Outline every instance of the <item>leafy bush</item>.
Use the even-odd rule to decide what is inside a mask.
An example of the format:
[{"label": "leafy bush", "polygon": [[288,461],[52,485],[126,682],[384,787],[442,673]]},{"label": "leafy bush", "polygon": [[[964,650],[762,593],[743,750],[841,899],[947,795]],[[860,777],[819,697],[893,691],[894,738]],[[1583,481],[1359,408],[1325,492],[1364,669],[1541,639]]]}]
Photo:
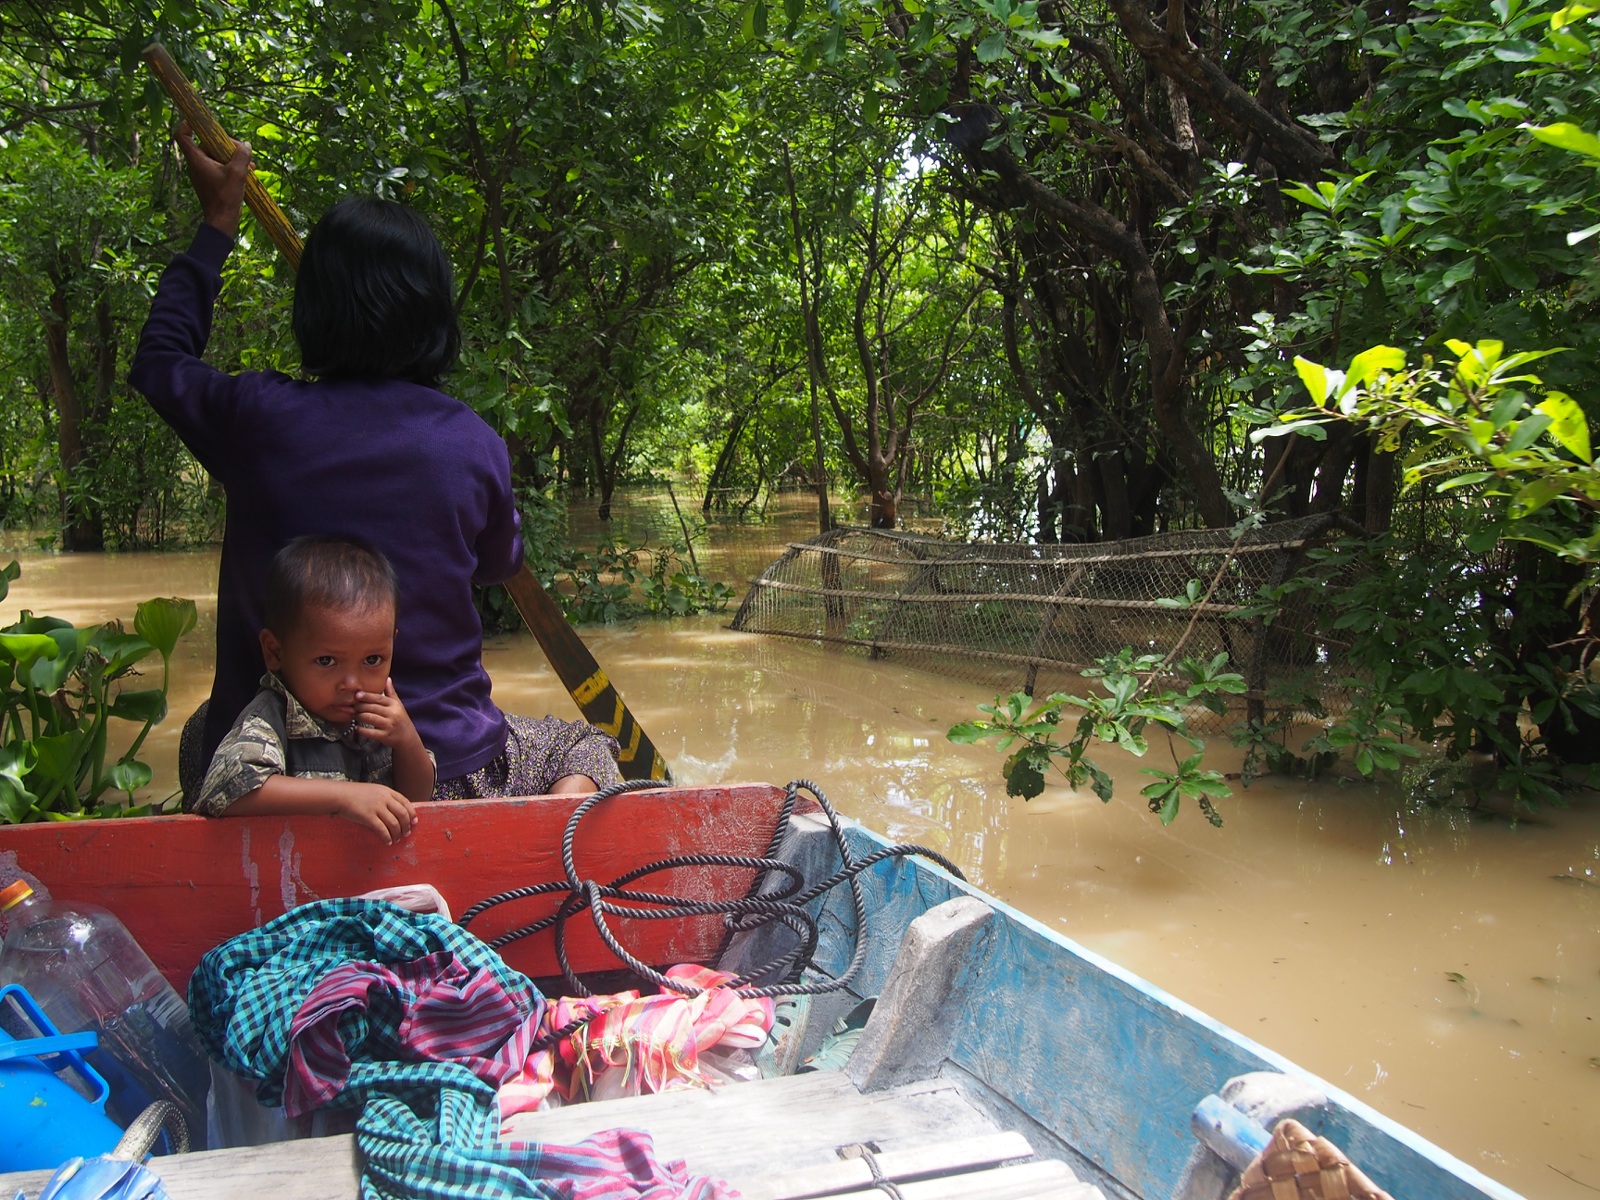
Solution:
[{"label": "leafy bush", "polygon": [[568,616],[575,623],[612,622],[642,615],[661,616],[684,616],[726,609],[734,594],[732,587],[686,568],[681,558],[688,548],[681,542],[654,548],[638,545],[621,546],[609,539],[591,552],[575,551],[570,567],[558,576],[556,594]]},{"label": "leafy bush", "polygon": [[[1592,612],[1574,615],[1573,602],[1600,573],[1600,485],[1585,415],[1576,402],[1526,370],[1549,353],[1507,353],[1500,341],[1449,342],[1454,363],[1408,368],[1403,350],[1380,345],[1357,355],[1345,372],[1297,358],[1295,364],[1313,403],[1278,414],[1256,439],[1287,433],[1323,440],[1331,424],[1352,423],[1369,433],[1387,453],[1405,452],[1404,483],[1412,489],[1425,482],[1474,514],[1451,554],[1440,554],[1439,536],[1348,539],[1307,553],[1308,567],[1236,616],[1269,620],[1297,592],[1313,592],[1326,608],[1329,632],[1349,642],[1345,657],[1354,674],[1338,682],[1354,697],[1346,710],[1329,720],[1309,696],[1280,705],[1274,717],[1244,722],[1233,741],[1247,748],[1244,783],[1264,769],[1311,776],[1347,755],[1361,776],[1400,775],[1418,797],[1479,799],[1486,783],[1508,792],[1516,808],[1560,801],[1567,782],[1549,744],[1600,716],[1600,693],[1588,675],[1598,641]],[[1179,665],[1190,681],[1185,689],[1151,690],[1176,655],[1138,657],[1126,648],[1095,671],[1109,696],[1054,695],[1036,704],[1021,694],[980,708],[993,719],[957,725],[948,736],[959,743],[997,737],[1001,750],[1021,742],[1004,767],[1010,794],[1032,797],[1042,792],[1046,770],[1058,765],[1069,783],[1111,799],[1111,779],[1085,755],[1096,739],[1143,756],[1151,723],[1188,742],[1195,752],[1143,791],[1167,823],[1189,797],[1217,824],[1212,801],[1229,793],[1220,776],[1199,769],[1203,744],[1185,726],[1181,707],[1198,703],[1221,712],[1221,694],[1243,692],[1243,680],[1223,671],[1226,659]],[[1317,715],[1320,728],[1298,748],[1288,745],[1297,712]],[[1057,742],[1055,732],[1067,707],[1085,710],[1069,743]],[[1185,596],[1166,602],[1184,608],[1204,599],[1204,583],[1191,580]],[[1430,744],[1442,753],[1406,771]]]},{"label": "leafy bush", "polygon": [[[1008,794],[1030,799],[1043,792],[1046,773],[1055,767],[1073,788],[1088,784],[1104,803],[1114,795],[1114,781],[1087,754],[1094,741],[1117,746],[1142,758],[1150,748],[1147,732],[1164,732],[1175,769],[1145,768],[1142,773],[1155,778],[1142,792],[1150,809],[1166,826],[1176,818],[1183,800],[1193,801],[1212,826],[1223,824],[1213,801],[1232,794],[1221,773],[1200,768],[1205,743],[1188,730],[1186,708],[1198,706],[1220,714],[1226,710],[1223,696],[1246,691],[1243,676],[1225,670],[1226,654],[1208,660],[1185,659],[1175,664],[1159,655],[1136,656],[1128,647],[1081,674],[1099,682],[1106,695],[1053,694],[1040,702],[1020,692],[980,707],[991,719],[958,724],[947,733],[950,741],[966,745],[994,737],[1001,752],[1020,742],[1004,766]],[[1063,743],[1055,735],[1070,709],[1082,710],[1070,740]],[[1179,759],[1174,740],[1186,743],[1194,753]],[[1172,686],[1174,674],[1182,681]]]},{"label": "leafy bush", "polygon": [[[683,562],[690,548],[684,540],[657,547],[635,544],[622,545],[609,538],[590,551],[569,546],[565,505],[548,489],[524,496],[523,531],[526,563],[575,624],[608,623],[645,616],[671,617],[725,611],[736,593],[730,585],[705,577]],[[476,589],[479,609],[486,633],[513,632],[521,628],[521,618],[502,587]]]},{"label": "leafy bush", "polygon": [[[1600,475],[1594,464],[1586,415],[1575,401],[1527,370],[1552,352],[1508,353],[1501,341],[1488,340],[1446,343],[1455,361],[1408,366],[1403,350],[1380,345],[1357,355],[1345,372],[1300,359],[1295,363],[1313,404],[1283,413],[1257,439],[1288,431],[1321,439],[1334,424],[1355,424],[1390,452],[1405,452],[1404,483],[1415,490],[1426,484],[1473,514],[1453,553],[1440,556],[1437,536],[1414,545],[1401,536],[1314,552],[1312,570],[1284,590],[1320,587],[1353,558],[1368,560],[1354,584],[1337,595],[1333,627],[1352,639],[1350,660],[1364,674],[1370,716],[1404,726],[1421,741],[1442,743],[1447,764],[1486,756],[1500,768],[1502,784],[1523,807],[1559,799],[1564,780],[1547,750],[1600,714],[1600,696],[1587,671],[1597,645],[1592,615],[1575,604],[1600,576]],[[1470,774],[1468,791],[1476,797],[1479,774]]]},{"label": "leafy bush", "polygon": [[[132,806],[132,792],[150,782],[153,772],[136,757],[150,729],[166,717],[171,656],[179,639],[196,626],[197,612],[192,599],[152,599],[138,605],[134,634],[125,632],[120,622],[82,628],[57,618],[24,612],[18,622],[0,631],[0,803],[0,823],[147,814],[151,806]],[[142,726],[128,749],[109,766],[106,761],[109,723],[115,718]],[[160,687],[130,688],[138,663],[155,651],[162,657]],[[0,600],[21,571],[14,560],[0,571]],[[109,792],[127,793],[128,806],[101,800]]]}]

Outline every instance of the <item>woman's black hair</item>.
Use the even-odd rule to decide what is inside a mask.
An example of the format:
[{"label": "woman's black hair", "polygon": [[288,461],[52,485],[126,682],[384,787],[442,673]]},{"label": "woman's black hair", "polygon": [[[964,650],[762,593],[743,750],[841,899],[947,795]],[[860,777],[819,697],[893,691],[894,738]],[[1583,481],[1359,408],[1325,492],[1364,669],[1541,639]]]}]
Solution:
[{"label": "woman's black hair", "polygon": [[321,607],[342,611],[365,612],[382,605],[396,606],[398,599],[397,575],[391,563],[379,549],[362,539],[336,535],[307,535],[292,540],[271,559],[265,585],[264,626],[283,638],[297,626],[306,608]]},{"label": "woman's black hair", "polygon": [[422,216],[398,202],[370,197],[348,197],[324,213],[306,239],[294,295],[292,326],[306,373],[313,376],[401,378],[432,385],[453,367],[460,351],[460,332],[454,306],[452,269],[437,238]]}]

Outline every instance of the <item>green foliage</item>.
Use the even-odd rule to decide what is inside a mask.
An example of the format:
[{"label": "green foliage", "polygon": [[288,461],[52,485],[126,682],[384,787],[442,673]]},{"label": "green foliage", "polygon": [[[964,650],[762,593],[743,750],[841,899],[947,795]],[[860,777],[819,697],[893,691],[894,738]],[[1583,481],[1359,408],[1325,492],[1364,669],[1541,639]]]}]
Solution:
[{"label": "green foliage", "polygon": [[[689,546],[680,540],[656,547],[605,540],[591,550],[573,548],[568,544],[566,507],[548,489],[523,493],[523,538],[526,563],[575,624],[607,623],[647,616],[673,617],[725,611],[735,594],[730,585],[704,577],[685,563]],[[478,607],[487,632],[514,632],[522,622],[502,587],[478,589]],[[689,532],[703,532],[703,523],[695,523]]]},{"label": "green foliage", "polygon": [[1488,339],[1473,345],[1451,339],[1447,345],[1456,360],[1440,368],[1430,360],[1408,371],[1404,351],[1383,345],[1362,352],[1344,373],[1298,358],[1295,365],[1312,399],[1312,407],[1281,412],[1276,425],[1251,435],[1259,439],[1289,432],[1324,438],[1328,424],[1349,423],[1371,432],[1382,451],[1393,453],[1410,444],[1403,468],[1407,487],[1431,481],[1436,491],[1471,496],[1481,522],[1471,541],[1480,552],[1501,539],[1530,542],[1564,558],[1591,566],[1600,552],[1600,471],[1594,464],[1585,411],[1568,394],[1548,387],[1525,368],[1558,350],[1506,353],[1502,341]]},{"label": "green foliage", "polygon": [[[1273,516],[1338,506],[1370,529],[1389,523],[1391,450],[1425,509],[1335,604],[1362,670],[1357,706],[1305,748],[1269,722],[1244,734],[1260,761],[1311,770],[1340,750],[1364,773],[1391,770],[1421,737],[1537,774],[1542,756],[1518,732],[1517,713],[1576,730],[1588,704],[1573,593],[1597,553],[1590,414],[1600,413],[1600,258],[1600,11],[1552,0],[1425,0],[1395,8],[1290,0],[1171,9],[1189,28],[1142,30],[1146,5],[1105,12],[1006,1],[926,0],[900,11],[867,0],[523,6],[464,0],[346,6],[279,0],[247,13],[229,0],[107,0],[92,5],[28,4],[0,26],[0,516],[65,546],[151,544],[212,535],[221,500],[194,463],[121,379],[158,264],[184,244],[196,216],[165,138],[171,113],[136,61],[144,39],[162,36],[234,130],[255,140],[261,176],[301,228],[349,189],[403,198],[434,223],[456,267],[466,352],[450,386],[506,437],[519,483],[551,496],[563,485],[608,498],[617,481],[660,473],[704,482],[706,503],[743,511],[780,484],[823,475],[869,484],[876,516],[888,522],[902,493],[929,496],[962,536],[1100,539],[1233,521],[1239,498],[1269,487]],[[577,556],[547,506],[548,529],[530,508],[528,562],[585,620],[719,607],[728,595],[680,561],[687,547],[610,544]],[[287,276],[248,223],[227,272],[209,355],[223,369],[294,369]],[[1135,693],[1064,705],[1114,742],[1170,726],[1138,706],[1173,707],[1189,687],[1156,683],[1130,659]],[[1011,748],[1018,791],[1035,791],[1058,756],[1025,739]],[[1187,795],[1210,799],[1179,756],[1148,797],[1164,811]],[[481,601],[490,629],[514,620],[492,589]],[[1266,447],[1247,435],[1262,424],[1299,436]],[[1371,345],[1343,375],[1321,367]]]},{"label": "green foliage", "polygon": [[[1600,112],[1595,60],[1600,34],[1590,7],[1513,1],[1497,9],[1465,0],[1424,0],[1411,19],[1389,26],[1370,26],[1350,39],[1385,63],[1369,95],[1346,110],[1315,119],[1325,137],[1342,139],[1344,159],[1329,179],[1294,184],[1285,190],[1294,218],[1242,269],[1293,281],[1300,298],[1293,314],[1255,314],[1252,382],[1273,387],[1278,404],[1293,404],[1293,381],[1284,370],[1292,356],[1341,360],[1349,347],[1383,343],[1432,348],[1487,332],[1511,346],[1589,345],[1600,332],[1596,264],[1584,241],[1600,229],[1600,179],[1582,152],[1588,145],[1575,116],[1593,125]],[[1592,356],[1569,356],[1554,366],[1556,386],[1582,399],[1596,395],[1600,379]]]},{"label": "green foliage", "polygon": [[[1425,798],[1444,776],[1437,762],[1479,764],[1460,779],[1463,797],[1473,803],[1500,789],[1520,808],[1560,802],[1569,785],[1548,747],[1550,730],[1573,729],[1575,721],[1600,715],[1600,694],[1585,676],[1581,643],[1560,645],[1541,631],[1563,625],[1572,577],[1538,570],[1535,550],[1515,555],[1491,537],[1481,554],[1446,557],[1393,535],[1378,540],[1348,540],[1312,553],[1310,569],[1283,591],[1309,590],[1331,598],[1330,634],[1351,640],[1347,661],[1355,673],[1343,682],[1353,697],[1351,707],[1302,747],[1308,756],[1349,753],[1363,775],[1400,772],[1407,779],[1426,782]],[[1435,762],[1428,770],[1409,769],[1401,759]],[[1343,582],[1336,592],[1328,588],[1334,578]]]},{"label": "green foliage", "polygon": [[[196,607],[191,600],[155,599],[138,605],[133,634],[116,622],[96,627],[77,627],[57,618],[23,613],[20,620],[0,633],[0,823],[148,814],[152,806],[131,806],[133,792],[151,782],[151,768],[136,757],[150,729],[166,717],[170,659],[179,639],[196,626]],[[128,749],[108,764],[108,726],[115,719],[140,726]],[[136,665],[154,652],[162,659],[160,687],[129,688],[138,675]],[[15,560],[0,572],[0,597],[21,572]],[[127,806],[105,799],[107,792],[127,793]]]},{"label": "green foliage", "polygon": [[591,551],[575,551],[569,565],[556,575],[556,593],[569,620],[579,624],[597,622],[608,623],[644,615],[672,617],[724,611],[734,595],[732,588],[719,581],[712,581],[687,568],[681,557],[688,549],[682,542],[653,548],[637,545],[621,546],[608,540]]},{"label": "green foliage", "polygon": [[[1202,768],[1203,743],[1188,730],[1186,710],[1199,706],[1214,712],[1226,711],[1222,697],[1245,691],[1243,676],[1225,670],[1226,654],[1208,660],[1186,659],[1174,664],[1158,655],[1136,655],[1127,647],[1082,674],[1098,682],[1105,695],[1056,693],[1039,702],[1021,692],[978,708],[991,719],[957,724],[946,733],[950,741],[965,745],[991,739],[1001,753],[1016,746],[1004,765],[1008,794],[1030,799],[1042,793],[1049,770],[1056,768],[1072,788],[1090,787],[1104,803],[1112,799],[1115,785],[1109,774],[1088,756],[1094,742],[1113,745],[1142,758],[1149,749],[1148,732],[1164,733],[1175,768],[1144,768],[1155,781],[1141,789],[1150,810],[1166,825],[1175,819],[1184,800],[1194,803],[1214,827],[1223,824],[1214,802],[1232,794],[1221,773]],[[1058,739],[1064,717],[1076,709],[1080,713],[1068,741]],[[1185,742],[1195,752],[1179,759],[1174,740]]]},{"label": "green foliage", "polygon": [[[1353,425],[1369,432],[1384,450],[1404,454],[1404,482],[1468,507],[1474,517],[1455,557],[1420,552],[1396,537],[1370,545],[1344,544],[1312,555],[1319,568],[1290,587],[1318,587],[1333,571],[1354,575],[1356,582],[1338,593],[1333,629],[1352,640],[1351,661],[1365,669],[1366,727],[1347,717],[1347,733],[1359,759],[1393,768],[1387,745],[1401,724],[1424,741],[1441,741],[1450,760],[1488,753],[1502,766],[1502,782],[1522,806],[1559,799],[1563,781],[1541,737],[1526,734],[1518,723],[1523,710],[1538,729],[1575,729],[1580,718],[1600,716],[1600,694],[1584,669],[1592,652],[1592,630],[1562,642],[1543,631],[1562,628],[1573,595],[1594,581],[1600,546],[1600,474],[1593,462],[1587,418],[1572,397],[1547,386],[1527,368],[1553,352],[1508,353],[1499,340],[1448,342],[1454,362],[1407,368],[1403,351],[1379,346],[1358,355],[1346,372],[1299,359],[1295,364],[1313,403],[1281,414],[1275,427],[1256,431],[1259,438],[1292,431],[1325,438],[1329,426]],[[1582,572],[1576,576],[1540,567],[1541,552]],[[1504,549],[1507,542],[1530,548],[1518,556]]]}]

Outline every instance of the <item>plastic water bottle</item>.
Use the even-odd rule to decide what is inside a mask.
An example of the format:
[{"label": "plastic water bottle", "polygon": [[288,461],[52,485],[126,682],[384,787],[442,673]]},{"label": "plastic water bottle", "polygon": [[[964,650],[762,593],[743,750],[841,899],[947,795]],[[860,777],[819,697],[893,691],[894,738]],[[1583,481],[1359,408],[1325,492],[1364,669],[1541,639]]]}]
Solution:
[{"label": "plastic water bottle", "polygon": [[206,1100],[210,1077],[209,1060],[194,1034],[186,1004],[159,972],[119,919],[105,909],[84,903],[54,901],[38,896],[25,880],[0,889],[0,915],[9,925],[0,954],[0,984],[22,984],[62,1033],[95,1030],[100,1044],[87,1058],[111,1086],[106,1112],[124,1128],[153,1100],[169,1100],[183,1112],[194,1147],[204,1147]]}]

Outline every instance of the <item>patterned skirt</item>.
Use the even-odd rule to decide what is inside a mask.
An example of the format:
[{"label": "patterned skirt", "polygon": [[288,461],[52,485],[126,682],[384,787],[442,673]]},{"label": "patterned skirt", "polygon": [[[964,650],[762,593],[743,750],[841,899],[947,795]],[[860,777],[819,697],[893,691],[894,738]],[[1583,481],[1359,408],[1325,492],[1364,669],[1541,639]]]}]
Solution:
[{"label": "patterned skirt", "polygon": [[584,721],[565,721],[552,716],[536,719],[506,713],[507,737],[504,752],[475,772],[436,782],[433,799],[463,799],[545,795],[558,780],[571,775],[586,775],[602,788],[621,780],[616,739]]}]

